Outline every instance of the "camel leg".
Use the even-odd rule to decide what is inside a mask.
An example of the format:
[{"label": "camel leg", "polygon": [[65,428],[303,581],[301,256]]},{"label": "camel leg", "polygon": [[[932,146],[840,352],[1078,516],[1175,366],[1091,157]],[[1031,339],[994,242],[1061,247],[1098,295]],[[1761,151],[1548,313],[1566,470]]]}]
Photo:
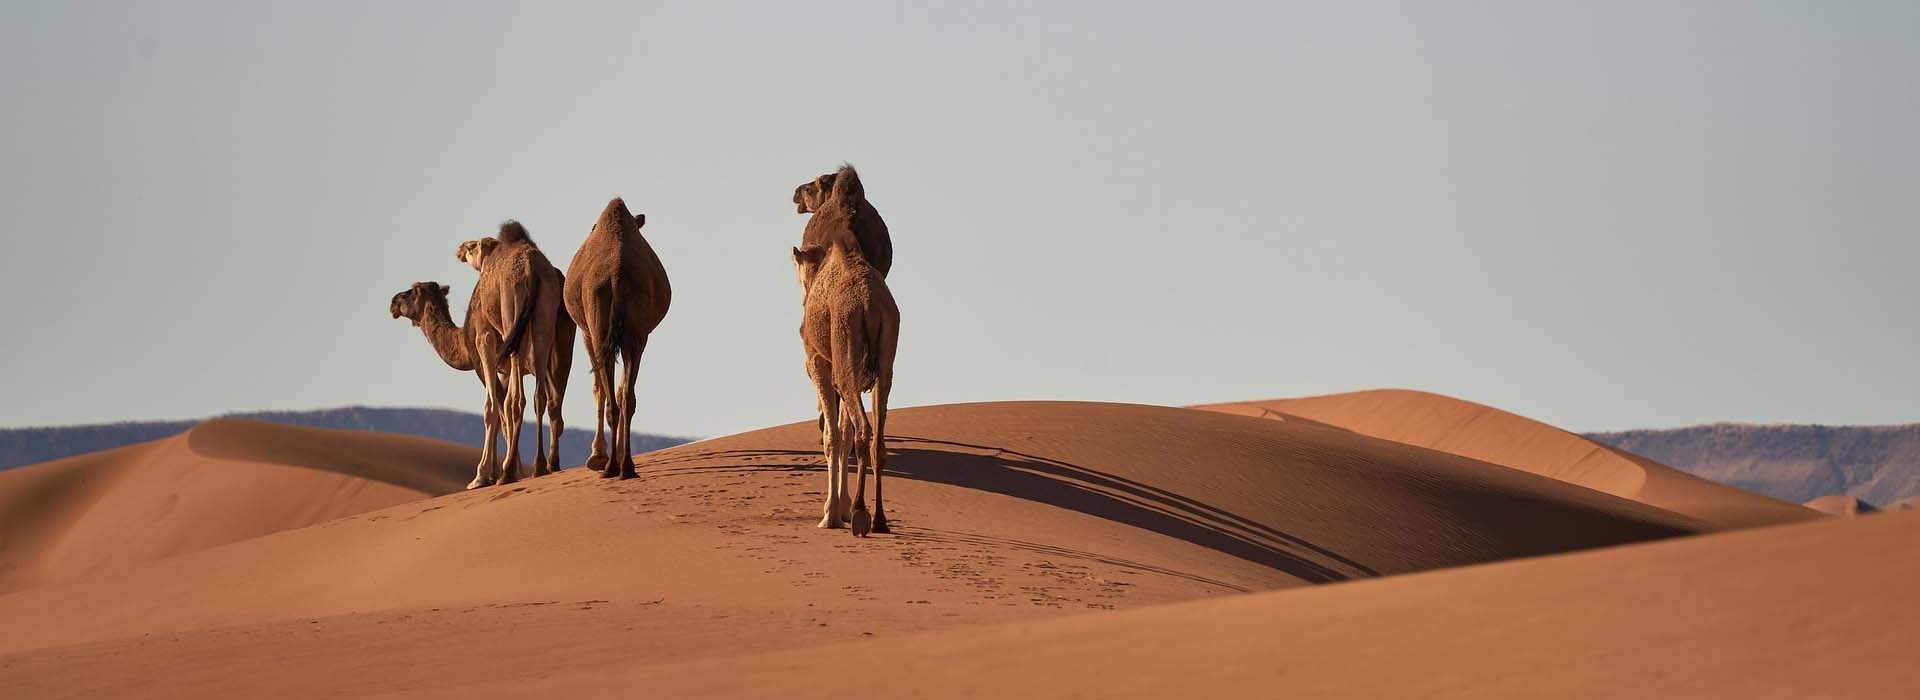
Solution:
[{"label": "camel leg", "polygon": [[484,435],[480,462],[477,466],[475,477],[467,486],[469,490],[487,486],[493,484],[497,455],[495,444],[499,431],[499,402],[497,398],[497,383],[495,373],[484,365],[480,371],[485,386],[486,396],[483,415]]},{"label": "camel leg", "polygon": [[[600,454],[598,469],[603,477],[613,477],[619,475],[611,454],[618,448],[618,412],[614,400],[615,396],[613,374],[618,353],[610,353],[595,365],[595,379],[596,407],[600,425],[596,426],[596,434],[604,428],[607,434],[605,438],[605,451]],[[600,442],[597,437],[595,448],[599,450]]]},{"label": "camel leg", "polygon": [[536,421],[536,433],[534,446],[536,451],[534,462],[533,477],[543,476],[552,472],[547,452],[546,419],[549,401],[547,383],[536,375],[533,403]]},{"label": "camel leg", "polygon": [[632,420],[637,407],[636,390],[637,373],[647,342],[647,336],[642,336],[623,350],[624,359],[622,369],[623,377],[621,388],[619,412],[621,423],[616,439],[620,446],[616,453],[616,460],[620,467],[620,479],[631,479],[637,476],[632,451]]},{"label": "camel leg", "polygon": [[602,472],[608,463],[605,430],[608,418],[605,397],[610,396],[606,384],[610,371],[606,364],[607,358],[598,357],[596,350],[599,346],[595,336],[583,325],[580,330],[589,357],[590,371],[596,416],[593,439],[585,466],[589,469]]},{"label": "camel leg", "polygon": [[[858,478],[853,494],[852,512],[850,517],[853,533],[856,537],[866,537],[871,531],[871,515],[864,500],[867,471],[867,463],[872,459],[867,459],[857,468]],[[842,396],[845,418],[848,422],[854,445],[865,445],[868,441],[868,423],[860,393],[856,391]]]},{"label": "camel leg", "polygon": [[837,452],[840,423],[838,413],[839,399],[829,383],[830,371],[823,361],[809,364],[809,375],[815,385],[819,401],[822,450],[825,458],[827,477],[827,496],[823,506],[823,518],[817,526],[823,528],[838,528],[844,525],[841,503],[843,499],[844,480]]},{"label": "camel leg", "polygon": [[844,453],[841,448],[845,439],[837,400],[827,408],[827,416],[823,416],[823,423],[827,426],[822,436],[828,482],[826,502],[823,506],[823,521],[817,526],[836,530],[847,525],[845,502],[847,503]]},{"label": "camel leg", "polygon": [[877,379],[874,391],[874,419],[867,461],[873,465],[875,482],[875,497],[872,532],[885,534],[891,532],[885,515],[882,491],[882,477],[886,464],[885,428],[888,396],[891,380],[891,373],[883,370]]},{"label": "camel leg", "polygon": [[841,519],[852,524],[852,496],[849,490],[849,475],[854,468],[852,457],[854,446],[860,444],[860,432],[852,420],[852,408],[847,408],[847,395],[841,392],[841,409],[838,414],[841,418],[841,429],[839,441],[833,448],[841,457],[841,471],[838,476],[841,480],[841,500],[838,505],[841,510]]},{"label": "camel leg", "polygon": [[565,433],[565,423],[562,417],[562,408],[569,383],[577,330],[563,308],[558,316],[552,354],[549,363],[549,370],[552,380],[552,387],[549,392],[550,405],[548,414],[550,435],[549,461],[551,469],[556,472],[565,469],[565,463],[560,455],[561,440]]},{"label": "camel leg", "polygon": [[506,365],[510,379],[506,381],[503,401],[505,408],[501,420],[506,439],[506,447],[500,477],[495,483],[504,485],[518,481],[522,464],[520,457],[520,437],[525,408],[524,385],[520,378],[521,366],[518,357],[508,358]]},{"label": "camel leg", "polygon": [[549,424],[549,462],[551,471],[558,472],[564,468],[560,455],[560,442],[565,430],[565,425],[562,416],[562,408],[564,393],[564,389],[561,384],[556,384],[555,390],[549,394],[548,420]]}]

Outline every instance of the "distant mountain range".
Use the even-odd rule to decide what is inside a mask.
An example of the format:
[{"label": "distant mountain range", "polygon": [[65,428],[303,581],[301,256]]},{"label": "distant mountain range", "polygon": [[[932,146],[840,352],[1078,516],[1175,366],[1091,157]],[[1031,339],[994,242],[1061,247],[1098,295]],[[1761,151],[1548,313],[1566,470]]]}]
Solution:
[{"label": "distant mountain range", "polygon": [[1674,429],[1589,433],[1587,437],[1709,479],[1798,504],[1828,495],[1849,495],[1877,507],[1920,496],[1920,425],[1879,426],[1759,425],[1726,423]]},{"label": "distant mountain range", "polygon": [[[236,413],[221,417],[242,418],[302,426],[393,433],[438,439],[478,447],[484,430],[480,415],[443,409],[348,407],[313,411]],[[181,433],[201,421],[134,422],[60,427],[0,429],[0,470],[158,439]],[[575,466],[583,463],[590,449],[592,431],[569,426],[560,440],[564,466]],[[652,435],[635,433],[633,443],[635,453],[654,450],[691,442],[693,438]],[[522,437],[523,458],[532,459],[533,423],[526,423]],[[592,427],[592,415],[587,415],[584,424]]]}]

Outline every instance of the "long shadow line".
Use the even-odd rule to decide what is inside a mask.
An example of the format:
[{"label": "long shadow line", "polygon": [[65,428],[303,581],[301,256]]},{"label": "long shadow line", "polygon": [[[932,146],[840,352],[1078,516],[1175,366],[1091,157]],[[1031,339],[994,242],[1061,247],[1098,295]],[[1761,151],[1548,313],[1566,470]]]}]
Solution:
[{"label": "long shadow line", "polygon": [[[948,450],[907,448],[895,450],[888,472],[899,476],[1016,497],[1079,512],[1162,534],[1288,573],[1300,579],[1316,583],[1346,580],[1352,575],[1239,531],[1236,522],[1252,522],[1235,515],[1217,516],[1218,510],[1167,492],[1072,465],[1002,449],[901,436],[900,442],[921,442],[997,452],[993,455]],[[703,459],[745,457],[812,457],[812,450],[722,450],[642,463],[642,478],[724,470],[730,472],[819,471],[825,468],[816,464],[660,468],[656,465]],[[1368,575],[1377,575],[1373,570],[1293,536],[1260,525],[1258,530],[1274,533],[1274,538],[1326,556]],[[1104,483],[1104,489],[1090,485]]]},{"label": "long shadow line", "polygon": [[1122,476],[1096,471],[1061,461],[1004,448],[909,436],[888,439],[911,441],[995,452],[1015,456],[1026,462],[1044,465],[1065,472],[1064,476],[1122,491],[1167,507],[1190,510],[1225,521],[1216,525],[1238,526],[1255,534],[1274,538],[1309,550],[1371,576],[1378,576],[1378,572],[1363,564],[1301,538],[1212,505]]}]

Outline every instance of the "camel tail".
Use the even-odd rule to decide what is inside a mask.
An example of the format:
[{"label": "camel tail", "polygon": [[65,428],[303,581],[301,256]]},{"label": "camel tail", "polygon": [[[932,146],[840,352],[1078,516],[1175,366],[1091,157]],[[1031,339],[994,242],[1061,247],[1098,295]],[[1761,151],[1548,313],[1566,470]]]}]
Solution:
[{"label": "camel tail", "polygon": [[851,202],[864,199],[864,187],[855,168],[850,164],[842,164],[836,174],[829,195],[830,199],[837,199],[844,202]]},{"label": "camel tail", "polygon": [[607,305],[610,320],[606,325],[607,332],[600,339],[600,361],[610,368],[619,347],[618,343],[624,332],[625,307],[622,285],[623,272],[617,269],[612,276],[609,285],[610,299]]},{"label": "camel tail", "polygon": [[876,314],[869,314],[866,328],[868,353],[865,359],[867,376],[862,379],[868,388],[874,388],[873,382],[877,381],[885,367],[887,356],[892,354],[887,347],[888,337],[887,321]]},{"label": "camel tail", "polygon": [[504,366],[508,358],[517,351],[519,345],[523,338],[538,304],[539,292],[537,283],[528,298],[528,302],[523,304],[518,315],[508,333],[503,339],[502,346],[497,362]]}]

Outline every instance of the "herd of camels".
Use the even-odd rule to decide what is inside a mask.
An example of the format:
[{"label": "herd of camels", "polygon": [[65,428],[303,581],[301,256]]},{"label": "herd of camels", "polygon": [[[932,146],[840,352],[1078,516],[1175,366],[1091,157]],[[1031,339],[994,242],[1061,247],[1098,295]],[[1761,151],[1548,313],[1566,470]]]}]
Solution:
[{"label": "herd of camels", "polygon": [[[461,243],[456,257],[478,271],[464,324],[456,325],[449,314],[447,285],[421,281],[391,297],[391,316],[410,319],[448,367],[475,373],[485,388],[485,440],[471,489],[517,481],[522,468],[519,441],[527,400],[522,378],[533,376],[536,435],[534,477],[560,470],[561,408],[571,367],[576,329],[583,335],[594,382],[596,421],[588,467],[608,478],[636,477],[630,442],[638,365],[649,337],[667,314],[672,292],[664,266],[639,231],[646,221],[617,197],[607,204],[563,276],[517,221],[503,222],[495,235]],[[889,531],[882,500],[881,473],[885,466],[885,425],[900,316],[885,279],[893,261],[890,235],[852,166],[844,165],[797,187],[792,198],[800,214],[812,214],[792,255],[802,293],[801,337],[808,374],[816,390],[829,483],[820,528],[850,527],[856,536]],[[869,515],[864,500],[867,465],[874,471],[874,507]],[[847,469],[857,454],[858,486],[849,499]],[[860,394],[872,391],[875,413],[870,423]],[[504,431],[505,454],[496,454],[495,443]],[[614,381],[614,361],[620,360],[622,376]]]}]

